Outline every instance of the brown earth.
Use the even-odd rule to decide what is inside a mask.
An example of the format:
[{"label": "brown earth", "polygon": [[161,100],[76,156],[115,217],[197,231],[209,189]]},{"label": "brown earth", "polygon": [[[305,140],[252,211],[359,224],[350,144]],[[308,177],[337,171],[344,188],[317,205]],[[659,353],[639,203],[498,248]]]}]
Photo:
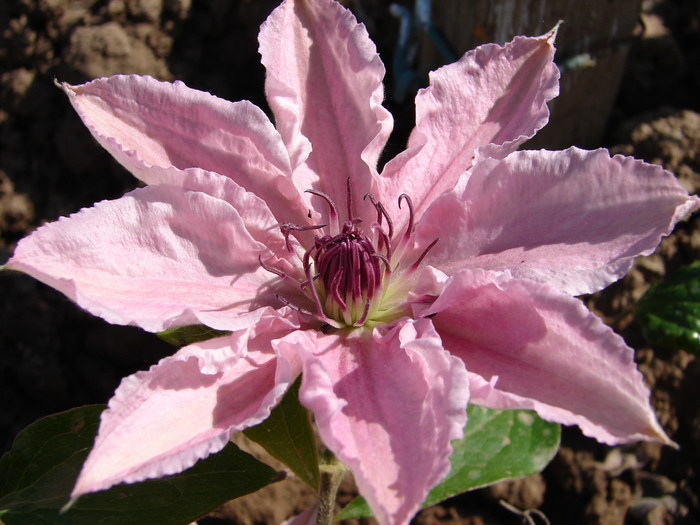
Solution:
[{"label": "brown earth", "polygon": [[[263,71],[257,54],[256,31],[277,0],[2,0],[0,8],[0,264],[8,258],[18,240],[43,223],[74,212],[97,201],[117,197],[136,186],[136,181],[95,144],[52,79],[76,83],[115,73],[142,73],[169,80],[177,79],[230,100],[248,99],[264,108]],[[670,351],[649,346],[629,310],[651,283],[700,257],[700,218],[696,216],[663,241],[656,254],[641,259],[626,277],[603,292],[585,298],[589,306],[606,319],[637,351],[638,364],[653,392],[652,402],[666,431],[680,446],[679,450],[647,444],[608,448],[581,436],[577,429],[564,429],[562,449],[543,474],[465,494],[418,514],[417,524],[519,524],[523,519],[498,503],[502,500],[519,509],[539,509],[554,523],[616,525],[700,524],[700,362],[681,349]],[[173,350],[170,346],[135,328],[111,326],[81,311],[61,295],[26,276],[0,272],[0,453],[9,449],[15,434],[38,417],[83,404],[107,402],[122,376],[147,367]],[[645,2],[645,37],[634,42],[608,133],[608,142],[614,152],[632,155],[667,166],[692,193],[700,190],[700,0],[669,0]],[[310,497],[293,484],[280,484],[253,498],[239,500],[201,523],[275,524],[307,505]],[[387,0],[364,1],[365,15],[385,62],[389,62],[397,25],[387,12]],[[390,143],[400,148],[411,125],[412,107],[388,103],[399,128]],[[347,483],[340,500],[349,500],[353,487]]]}]

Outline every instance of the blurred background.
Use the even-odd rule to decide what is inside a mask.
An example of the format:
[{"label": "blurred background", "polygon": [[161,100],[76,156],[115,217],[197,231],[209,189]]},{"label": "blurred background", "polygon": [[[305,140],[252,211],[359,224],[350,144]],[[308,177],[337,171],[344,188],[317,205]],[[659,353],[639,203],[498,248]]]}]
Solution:
[{"label": "blurred background", "polygon": [[[1,0],[0,5],[0,265],[9,258],[17,241],[42,224],[104,199],[114,199],[137,186],[136,180],[99,148],[54,83],[54,79],[75,84],[117,73],[147,74],[163,80],[178,80],[229,100],[249,99],[267,111],[257,45],[258,27],[279,2],[275,0]],[[431,29],[415,27],[408,42],[399,40],[401,21],[391,13],[389,0],[343,1],[366,26],[387,66],[386,103],[397,123],[382,161],[402,150],[413,124],[414,90],[427,84],[427,73],[481,43],[509,41],[514,35],[539,35],[563,21],[558,34],[556,60],[562,72],[562,95],[551,103],[552,121],[526,148],[604,147],[666,166],[692,194],[700,190],[700,0],[433,0]],[[521,509],[540,508],[553,523],[617,525],[699,524],[700,516],[700,363],[682,349],[666,350],[649,346],[628,310],[648,287],[673,270],[700,258],[700,225],[697,217],[680,225],[653,256],[642,258],[628,276],[605,291],[583,299],[636,349],[638,364],[653,392],[653,404],[666,431],[682,447],[678,450],[645,444],[609,449],[581,436],[577,429],[565,429],[562,450],[542,474],[460,496],[421,513],[415,520],[432,524],[518,524],[522,520],[497,504],[500,498]],[[111,326],[79,310],[63,296],[23,275],[3,271],[0,275],[0,454],[8,451],[17,432],[41,416],[85,404],[106,403],[123,376],[148,367],[174,348],[135,328]],[[275,524],[303,507],[297,487],[274,487],[258,501],[230,504],[204,523]],[[410,0],[398,4],[412,12]]]}]

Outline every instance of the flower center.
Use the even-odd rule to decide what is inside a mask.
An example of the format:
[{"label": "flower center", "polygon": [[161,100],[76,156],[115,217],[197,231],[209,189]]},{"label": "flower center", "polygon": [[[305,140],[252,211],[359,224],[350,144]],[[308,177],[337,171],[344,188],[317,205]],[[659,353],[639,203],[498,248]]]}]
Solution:
[{"label": "flower center", "polygon": [[[335,236],[327,235],[315,238],[315,246],[308,252],[313,258],[313,264],[317,274],[316,287],[324,312],[331,318],[342,321],[347,325],[363,324],[368,316],[375,297],[381,290],[383,271],[381,267],[381,254],[378,254],[372,242],[353,221],[347,221],[343,226],[341,233]],[[306,273],[310,275],[310,256],[304,262]]]},{"label": "flower center", "polygon": [[[302,226],[285,223],[280,226],[290,253],[295,251],[300,254],[304,279],[296,279],[260,260],[262,267],[286,280],[295,282],[315,306],[315,313],[278,296],[283,303],[334,328],[361,326],[369,322],[389,322],[411,313],[410,305],[415,302],[432,302],[433,297],[407,298],[410,291],[409,278],[438,239],[429,244],[416,259],[414,250],[410,249],[413,230],[413,208],[410,198],[404,194],[399,197],[399,208],[404,200],[407,204],[409,216],[406,232],[394,238],[393,224],[383,205],[369,193],[365,195],[377,211],[377,220],[371,224],[371,234],[367,235],[359,226],[364,221],[349,214],[350,218],[340,227],[335,206],[329,196],[316,190],[306,190],[310,193],[324,199],[329,207],[328,224]],[[296,240],[291,234],[296,231],[327,230],[325,234],[315,236],[312,246],[303,250],[303,254],[294,246]],[[348,182],[348,210],[352,209],[350,186]]]}]

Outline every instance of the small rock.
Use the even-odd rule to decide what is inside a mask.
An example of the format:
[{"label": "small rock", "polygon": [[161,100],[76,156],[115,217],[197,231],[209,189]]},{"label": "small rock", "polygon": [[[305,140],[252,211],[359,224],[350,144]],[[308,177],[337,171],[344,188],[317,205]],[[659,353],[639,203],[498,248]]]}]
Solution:
[{"label": "small rock", "polygon": [[627,515],[626,525],[673,525],[673,517],[664,503],[661,499],[649,498],[642,498],[633,504],[628,510]]},{"label": "small rock", "polygon": [[32,203],[25,194],[15,193],[13,184],[9,178],[4,172],[0,170],[0,233],[11,233],[15,235],[25,233],[30,230],[32,221],[34,220],[34,211]]},{"label": "small rock", "polygon": [[674,493],[677,487],[677,484],[668,478],[662,475],[640,470],[637,475],[642,488],[642,492],[645,497],[661,497],[665,495]]},{"label": "small rock", "polygon": [[169,13],[173,16],[180,19],[185,19],[187,16],[191,7],[192,0],[164,0],[164,10]]},{"label": "small rock", "polygon": [[12,107],[16,107],[30,88],[36,77],[36,72],[23,68],[19,68],[0,75],[0,91],[4,100],[7,100]]},{"label": "small rock", "polygon": [[70,39],[70,45],[63,56],[77,78],[68,81],[80,82],[95,78],[117,74],[147,74],[162,79],[170,79],[171,75],[164,60],[155,56],[154,52],[141,40],[128,34],[117,22],[109,22],[100,26],[82,27],[75,30]]},{"label": "small rock", "polygon": [[665,273],[665,264],[663,258],[657,254],[651,254],[653,255],[638,257],[635,261],[635,266],[650,274],[652,276],[657,278],[662,277]]},{"label": "small rock", "polygon": [[144,19],[150,22],[155,23],[159,21],[163,10],[163,0],[127,0],[127,7],[131,16],[138,19]]},{"label": "small rock", "polygon": [[503,500],[515,507],[519,509],[534,509],[540,507],[544,501],[544,497],[546,489],[546,484],[541,474],[536,474],[525,478],[500,482],[483,489],[485,495],[490,498],[497,501]]},{"label": "small rock", "polygon": [[110,0],[107,6],[107,11],[111,17],[116,17],[126,12],[126,3],[122,0]]}]

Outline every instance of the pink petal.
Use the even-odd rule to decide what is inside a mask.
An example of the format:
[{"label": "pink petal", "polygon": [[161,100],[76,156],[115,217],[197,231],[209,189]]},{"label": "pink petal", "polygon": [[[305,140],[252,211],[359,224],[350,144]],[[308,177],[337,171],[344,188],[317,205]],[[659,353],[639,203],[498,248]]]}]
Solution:
[{"label": "pink petal", "polygon": [[[460,176],[471,166],[478,149],[490,144],[489,148],[482,148],[481,155],[503,157],[514,150],[546,124],[549,114],[546,103],[558,94],[558,70],[553,62],[555,30],[536,38],[517,37],[502,47],[495,44],[483,45],[467,53],[457,62],[444,67],[430,74],[430,86],[416,96],[416,126],[411,135],[406,151],[387,164],[382,176],[383,190],[382,195],[395,199],[403,192],[412,198],[418,218],[437,197],[453,188]],[[400,216],[392,201],[389,211],[395,216]],[[423,148],[416,155],[415,148]]]},{"label": "pink petal", "polygon": [[633,360],[633,350],[616,334],[578,300],[547,286],[527,280],[512,279],[509,275],[479,270],[462,270],[449,279],[442,294],[425,315],[435,314],[432,320],[443,341],[445,348],[463,360],[471,376],[471,402],[494,408],[532,408],[546,420],[580,427],[584,434],[609,444],[640,440],[670,442],[659,425],[649,404],[649,392]]},{"label": "pink petal", "polygon": [[[294,265],[298,260],[295,254],[290,254],[286,247],[285,239],[280,230],[280,221],[272,212],[265,201],[253,193],[249,192],[232,180],[214,173],[197,168],[192,168],[181,170],[170,168],[152,168],[152,172],[158,171],[162,175],[164,180],[173,180],[175,184],[181,186],[187,190],[201,192],[228,203],[237,210],[246,229],[255,240],[263,244],[273,252],[276,257],[290,260]],[[285,270],[293,276],[294,269],[292,266],[286,265]],[[274,260],[266,261],[273,266],[279,267],[280,263]],[[302,222],[306,220],[307,210],[303,210],[304,217],[299,217]],[[293,216],[285,216],[285,220],[293,219]]]},{"label": "pink petal", "polygon": [[318,504],[316,504],[308,508],[301,513],[289,519],[284,521],[281,525],[315,525],[317,520],[318,510]]},{"label": "pink petal", "polygon": [[150,331],[160,331],[172,326],[203,323],[214,328],[233,330],[239,328],[237,316],[269,303],[280,306],[268,287],[280,279],[261,268],[258,257],[268,260],[275,255],[249,234],[239,213],[228,203],[202,193],[190,192],[174,186],[160,185],[136,190],[115,201],[105,201],[71,216],[44,226],[20,242],[7,267],[25,272],[62,292],[88,311],[114,324],[134,324]]},{"label": "pink petal", "polygon": [[323,442],[352,470],[361,493],[367,500],[379,522],[385,525],[407,523],[433,486],[449,472],[450,440],[461,437],[466,418],[468,385],[463,364],[445,352],[429,320],[423,319],[416,321],[405,319],[387,333],[357,331],[325,336],[316,332],[292,334],[280,343],[282,353],[298,353],[304,360],[303,381],[300,393],[300,401],[313,411]]},{"label": "pink petal", "polygon": [[658,166],[621,156],[610,158],[607,150],[586,151],[572,148],[561,152],[527,151],[513,153],[504,160],[488,159],[476,165],[469,177],[464,177],[456,188],[436,201],[426,213],[416,231],[419,244],[425,245],[440,236],[439,241],[426,258],[427,263],[451,274],[462,268],[508,269],[516,277],[533,279],[574,295],[597,291],[620,278],[629,270],[636,255],[652,253],[662,237],[669,234],[677,222],[698,206],[700,200],[687,194],[672,174]]},{"label": "pink petal", "polygon": [[[186,347],[155,365],[147,372],[140,372],[124,379],[101,417],[101,423],[94,446],[83,467],[72,493],[72,497],[108,488],[120,482],[130,483],[181,472],[203,458],[222,449],[232,433],[263,421],[299,372],[283,361],[278,361],[271,350],[270,341],[294,329],[290,322],[270,313],[265,333],[249,329],[235,333],[230,337],[214,339]],[[213,351],[229,358],[212,361],[210,355]]]},{"label": "pink petal", "polygon": [[291,173],[288,154],[279,134],[262,110],[247,101],[230,102],[188,87],[181,82],[170,83],[134,75],[119,75],[92,81],[79,86],[62,85],[79,115],[98,142],[134,175],[148,184],[174,183],[172,177],[163,177],[163,172],[152,167],[175,167],[179,169],[197,167],[229,177],[267,202],[275,212],[301,206],[300,197],[288,178]]},{"label": "pink petal", "polygon": [[370,190],[378,157],[391,131],[392,117],[382,106],[384,67],[364,26],[358,23],[350,12],[333,0],[287,0],[273,12],[261,28],[259,39],[263,65],[267,68],[266,91],[269,103],[275,115],[278,128],[290,153],[294,181],[300,191],[313,188],[324,192],[332,198],[345,219],[347,197],[346,180],[351,178],[356,210],[369,204],[362,201],[363,195]]}]

